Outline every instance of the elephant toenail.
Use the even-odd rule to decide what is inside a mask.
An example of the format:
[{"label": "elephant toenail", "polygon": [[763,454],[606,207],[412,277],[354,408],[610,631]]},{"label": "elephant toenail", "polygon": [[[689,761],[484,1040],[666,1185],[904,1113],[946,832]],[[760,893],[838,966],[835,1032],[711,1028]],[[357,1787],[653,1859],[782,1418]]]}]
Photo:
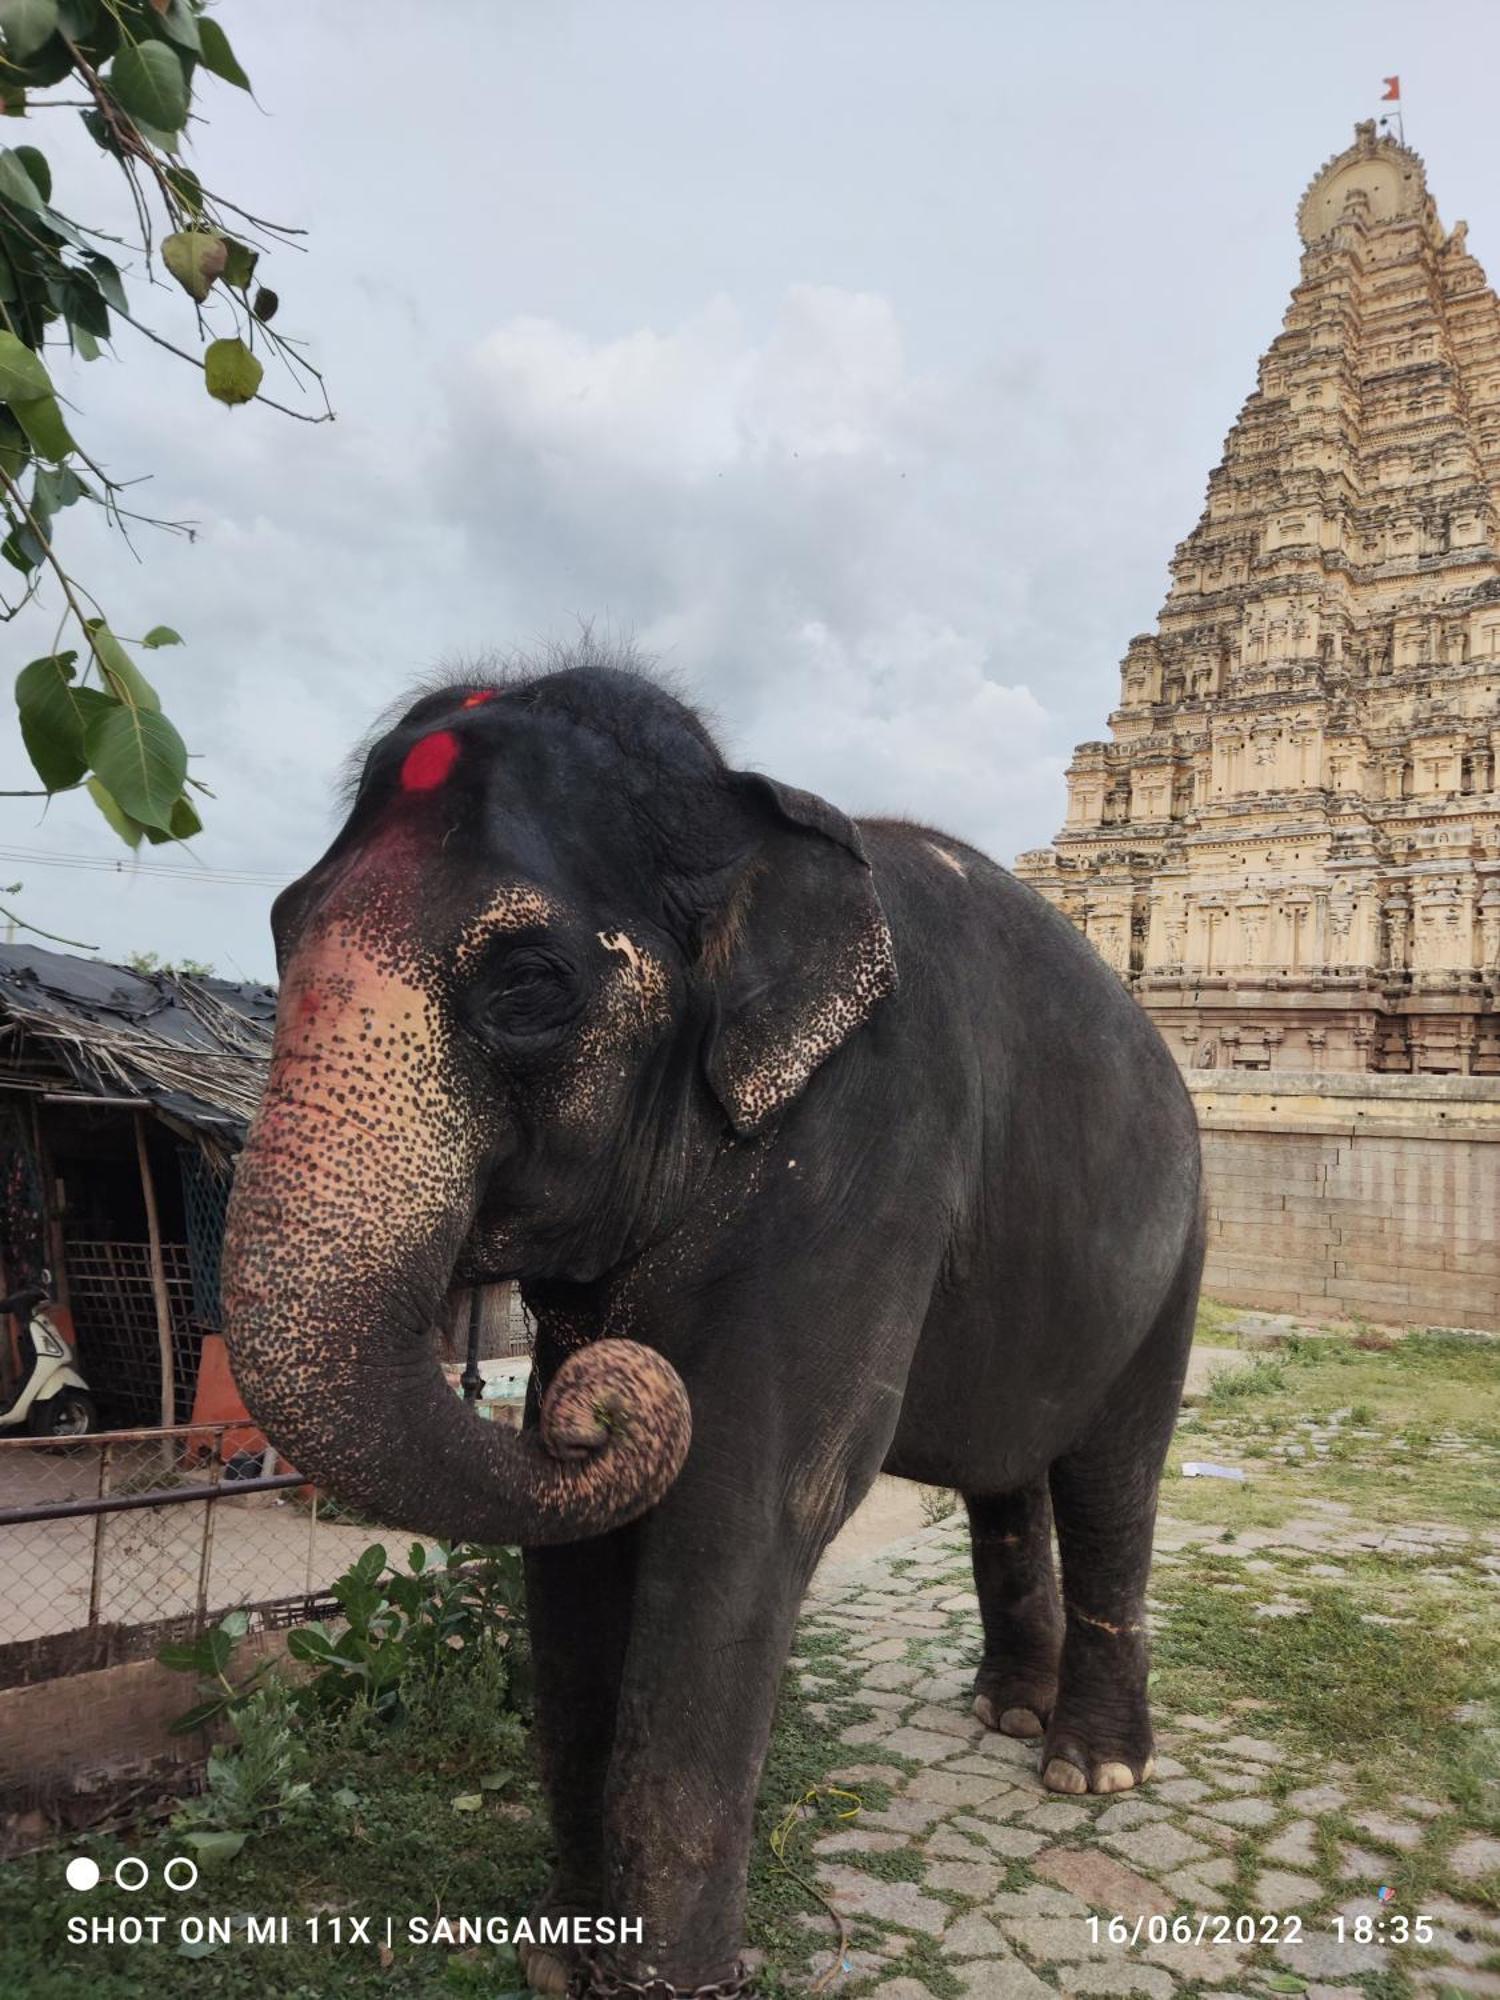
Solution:
[{"label": "elephant toenail", "polygon": [[1092,1788],[1097,1793],[1104,1794],[1132,1790],[1136,1783],[1135,1774],[1128,1765],[1117,1761],[1110,1761],[1099,1766],[1096,1771]]},{"label": "elephant toenail", "polygon": [[524,1977],[533,1991],[542,1995],[559,1996],[566,1992],[569,1981],[569,1968],[565,1961],[554,1953],[534,1948],[526,1956],[523,1962]]},{"label": "elephant toenail", "polygon": [[1084,1771],[1067,1759],[1055,1756],[1046,1765],[1042,1778],[1044,1788],[1051,1791],[1079,1795],[1088,1790],[1088,1780]]},{"label": "elephant toenail", "polygon": [[1016,1738],[1035,1738],[1043,1733],[1042,1719],[1028,1707],[1017,1706],[1006,1709],[1000,1717],[998,1727],[1001,1732]]}]

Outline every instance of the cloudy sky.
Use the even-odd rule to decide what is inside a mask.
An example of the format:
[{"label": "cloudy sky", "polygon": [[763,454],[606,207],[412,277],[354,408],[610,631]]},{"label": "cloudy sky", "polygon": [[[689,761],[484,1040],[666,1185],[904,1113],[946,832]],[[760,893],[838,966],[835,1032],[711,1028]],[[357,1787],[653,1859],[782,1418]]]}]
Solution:
[{"label": "cloudy sky", "polygon": [[[1103,734],[1125,642],[1156,619],[1172,547],[1196,522],[1205,482],[1296,280],[1296,199],[1395,71],[1444,221],[1468,217],[1471,248],[1500,275],[1500,193],[1492,137],[1500,37],[1492,0],[1261,0],[1252,8],[1119,0],[725,0],[428,0],[328,0],[297,10],[224,0],[220,11],[259,100],[210,84],[192,158],[206,181],[253,210],[309,229],[307,255],[276,251],[261,269],[326,378],[339,421],[323,428],[211,403],[183,367],[124,331],[117,352],[68,378],[77,430],[117,477],[151,474],[145,503],[201,526],[193,547],[144,535],[140,560],[70,516],[67,552],[124,633],[168,621],[188,645],[154,657],[166,703],[217,794],[204,837],[135,871],[85,798],[2,802],[0,874],[30,918],[117,957],[134,948],[207,958],[229,975],[267,975],[269,886],[299,874],[331,837],[335,774],[375,712],[437,663],[573,635],[584,618],[662,658],[707,705],[732,755],[858,809],[907,811],[967,835],[1006,861],[1056,831],[1072,743]],[[106,172],[59,115],[30,134],[54,156],[60,204],[92,220],[114,213]],[[175,288],[153,294],[154,325],[191,345],[193,308]],[[6,638],[14,666],[49,646],[55,610]],[[121,862],[117,874],[11,858],[17,849]],[[28,782],[13,727],[0,734],[0,785]]]}]

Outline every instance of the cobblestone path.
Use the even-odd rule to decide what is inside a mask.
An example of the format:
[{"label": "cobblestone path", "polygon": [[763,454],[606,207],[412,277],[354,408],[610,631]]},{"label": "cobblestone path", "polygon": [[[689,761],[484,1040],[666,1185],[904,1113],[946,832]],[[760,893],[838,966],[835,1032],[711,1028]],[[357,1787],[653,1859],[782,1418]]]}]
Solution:
[{"label": "cobblestone path", "polygon": [[[1324,1755],[1286,1705],[1247,1694],[1213,1717],[1193,1713],[1155,1686],[1158,1774],[1139,1794],[1077,1800],[1041,1790],[1036,1746],[985,1733],[968,1712],[980,1632],[962,1512],[867,1560],[821,1574],[810,1596],[793,1665],[807,1713],[849,1753],[824,1778],[861,1800],[819,1799],[819,1830],[802,1852],[820,1890],[851,1924],[851,1943],[827,1990],[901,2000],[1046,2000],[1053,1995],[1346,1996],[1500,1994],[1500,1849],[1493,1791],[1467,1812],[1446,1783],[1381,1789],[1358,1754]],[[1285,1645],[1315,1612],[1347,1649],[1378,1646],[1399,1672],[1409,1585],[1464,1607],[1451,1643],[1466,1648],[1463,1619],[1500,1614],[1500,1525],[1370,1523],[1337,1499],[1299,1495],[1294,1512],[1274,1525],[1221,1527],[1205,1482],[1190,1482],[1194,1519],[1177,1518],[1180,1451],[1164,1491],[1151,1610],[1156,1626],[1195,1605],[1233,1612],[1242,1634]],[[1185,1443],[1220,1460],[1295,1466],[1339,1432],[1342,1411],[1331,1424],[1304,1424],[1253,1446],[1194,1417]],[[794,1986],[830,1969],[830,1918],[803,1913],[811,1949]],[[1388,1565],[1395,1597],[1354,1587],[1372,1563]],[[1224,1515],[1244,1520],[1247,1488],[1219,1488]],[[1456,1718],[1476,1727],[1500,1721],[1481,1701]],[[1308,1672],[1337,1677],[1344,1659],[1315,1656]],[[1421,1945],[1404,1933],[1420,1916],[1431,1924]],[[1366,1426],[1364,1450],[1380,1448],[1381,1433]]]}]

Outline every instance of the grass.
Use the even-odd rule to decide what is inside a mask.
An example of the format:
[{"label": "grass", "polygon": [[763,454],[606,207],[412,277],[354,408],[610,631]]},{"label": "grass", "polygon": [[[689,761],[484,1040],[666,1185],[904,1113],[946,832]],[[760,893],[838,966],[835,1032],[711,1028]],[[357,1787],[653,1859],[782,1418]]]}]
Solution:
[{"label": "grass", "polygon": [[[1153,1692],[1162,1719],[1193,1712],[1284,1745],[1267,1790],[1280,1799],[1336,1766],[1350,1805],[1320,1836],[1325,1908],[1355,1893],[1336,1873],[1343,1846],[1379,1847],[1349,1816],[1414,1794],[1441,1807],[1415,1849],[1386,1857],[1402,1910],[1439,1889],[1500,1909],[1500,1884],[1455,1881],[1446,1856],[1465,1832],[1500,1832],[1500,1637],[1495,1588],[1478,1570],[1500,1471],[1500,1346],[1420,1335],[1384,1350],[1339,1337],[1300,1341],[1231,1380],[1245,1384],[1184,1418],[1163,1489],[1163,1518],[1202,1529],[1203,1543],[1156,1567],[1151,1591],[1159,1604]],[[122,1840],[90,1838],[0,1868],[0,1992],[40,2000],[178,2000],[412,2000],[506,1992],[516,1984],[513,1960],[503,1950],[398,1947],[384,1968],[373,1943],[336,1950],[295,1935],[289,1945],[251,1949],[242,1942],[188,1959],[170,1942],[156,1948],[69,1944],[66,1920],[171,1908],[169,1915],[524,1913],[547,1877],[548,1841],[539,1791],[526,1761],[477,1814],[455,1813],[452,1800],[477,1788],[482,1720],[439,1707],[376,1751],[347,1736],[317,1743],[311,1772],[322,1811],[310,1825],[265,1832],[188,1894],[130,1896],[103,1886],[84,1899],[64,1886],[62,1868],[72,1852],[91,1852],[106,1870],[127,1850],[159,1867],[181,1844],[147,1825]],[[840,1729],[865,1714],[847,1631],[836,1620],[802,1626],[795,1649],[820,1682],[809,1702],[792,1675],[783,1689],[756,1818],[747,1940],[768,1955],[759,1987],[774,2000],[788,1993],[784,1971],[834,1942],[833,1926],[810,1889],[816,1842],[848,1803],[826,1796],[832,1772],[864,1762],[902,1767],[905,1760],[841,1743]],[[1343,1549],[1338,1581],[1308,1574],[1317,1557],[1275,1545],[1274,1531],[1321,1498],[1346,1503],[1361,1522],[1446,1522],[1465,1533],[1438,1554]],[[917,1978],[937,2000],[960,2000],[956,1979],[931,1940],[912,1937],[878,1978]],[[886,1854],[845,1854],[842,1861],[888,1879],[921,1880],[916,1846]],[[1251,1459],[1247,1484],[1180,1479],[1182,1457]],[[1327,1457],[1288,1462],[1268,1454],[1338,1413]],[[1270,1830],[1247,1832],[1236,1852],[1236,1896],[1252,1909],[1254,1869]],[[912,1635],[907,1656],[925,1665],[974,1624],[955,1612],[942,1632]],[[1307,1605],[1305,1616],[1264,1621],[1254,1609],[1283,1592]],[[798,1802],[806,1802],[781,1866],[770,1849],[771,1834]],[[855,1786],[866,1809],[883,1807],[887,1788],[875,1781]],[[955,1551],[948,1587],[969,1588],[966,1560]],[[875,1977],[840,1982],[840,1996],[861,1994]],[[1392,1626],[1363,1623],[1368,1614],[1404,1620]],[[873,1935],[856,1922],[855,1947]]]},{"label": "grass", "polygon": [[[1480,1560],[1494,1555],[1495,1493],[1500,1471],[1500,1344],[1422,1333],[1388,1345],[1364,1343],[1357,1335],[1292,1341],[1270,1362],[1240,1372],[1179,1426],[1163,1491],[1163,1518],[1204,1529],[1204,1541],[1156,1567],[1151,1588],[1159,1606],[1152,1694],[1164,1715],[1193,1712],[1282,1742],[1287,1754],[1269,1789],[1283,1798],[1330,1765],[1350,1800],[1344,1816],[1319,1830],[1324,1910],[1347,1902],[1355,1887],[1339,1873],[1346,1845],[1381,1853],[1381,1841],[1357,1822],[1371,1808],[1403,1816],[1405,1797],[1425,1798],[1435,1809],[1414,1848],[1383,1853],[1380,1865],[1404,1910],[1439,1890],[1500,1910],[1500,1879],[1475,1882],[1453,1877],[1446,1857],[1465,1834],[1500,1832],[1500,1631],[1493,1580]],[[1276,1543],[1275,1530],[1297,1517],[1394,1530],[1425,1522],[1459,1531],[1432,1550],[1341,1546],[1325,1556]],[[1184,1456],[1248,1463],[1247,1484],[1180,1480]],[[1265,1836],[1251,1833],[1237,1852],[1236,1894],[1253,1909],[1253,1872]],[[1256,1611],[1281,1596],[1307,1607],[1298,1616],[1265,1618]],[[1326,1560],[1338,1568],[1337,1580],[1310,1574]],[[1324,1453],[1313,1451],[1309,1425],[1321,1427]],[[1279,1452],[1298,1442],[1305,1455],[1287,1460]]]}]

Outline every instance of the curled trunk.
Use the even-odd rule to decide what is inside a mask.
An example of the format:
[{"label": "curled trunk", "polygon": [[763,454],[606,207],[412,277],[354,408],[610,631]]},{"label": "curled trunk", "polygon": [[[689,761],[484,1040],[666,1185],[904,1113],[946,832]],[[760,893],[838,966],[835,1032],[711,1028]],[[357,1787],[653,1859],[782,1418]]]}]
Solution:
[{"label": "curled trunk", "polygon": [[342,937],[295,961],[283,989],[269,1089],[234,1179],[222,1272],[225,1331],[236,1380],[251,1415],[298,1470],[381,1520],[446,1539],[539,1545],[598,1535],[646,1511],[668,1489],[686,1456],[692,1424],[683,1383],[661,1355],[626,1340],[599,1341],[570,1357],[546,1394],[539,1429],[520,1433],[482,1419],[448,1388],[429,1334],[473,1209],[478,1140],[444,1082],[439,1028],[421,990]]}]

